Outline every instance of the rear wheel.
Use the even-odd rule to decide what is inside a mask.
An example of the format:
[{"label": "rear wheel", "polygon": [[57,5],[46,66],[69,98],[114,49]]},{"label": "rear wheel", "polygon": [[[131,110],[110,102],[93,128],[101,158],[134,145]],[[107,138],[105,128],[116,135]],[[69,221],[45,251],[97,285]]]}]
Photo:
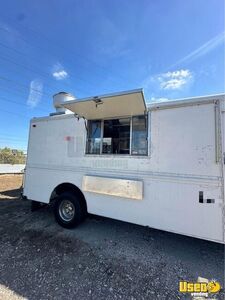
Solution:
[{"label": "rear wheel", "polygon": [[75,227],[80,224],[83,219],[84,214],[81,203],[80,199],[75,195],[71,193],[67,192],[65,192],[58,196],[56,199],[54,207],[54,212],[56,221],[62,226],[66,228],[71,228]]}]

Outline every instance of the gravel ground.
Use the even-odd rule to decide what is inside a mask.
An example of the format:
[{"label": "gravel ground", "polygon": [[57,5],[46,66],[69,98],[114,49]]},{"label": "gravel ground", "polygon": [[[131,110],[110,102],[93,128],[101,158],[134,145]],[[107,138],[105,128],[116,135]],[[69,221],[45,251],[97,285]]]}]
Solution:
[{"label": "gravel ground", "polygon": [[[197,281],[198,276],[210,279],[217,279],[223,286],[224,278],[224,249],[222,245],[205,241],[168,233],[109,219],[93,216],[89,216],[86,221],[76,229],[67,230],[60,227],[55,223],[51,207],[46,206],[32,213],[30,211],[30,201],[19,200],[21,177],[0,176],[0,299],[8,300],[23,299],[105,299],[162,299],[190,299],[190,297],[179,294],[178,289],[179,280]],[[223,291],[216,299],[224,299]]]}]

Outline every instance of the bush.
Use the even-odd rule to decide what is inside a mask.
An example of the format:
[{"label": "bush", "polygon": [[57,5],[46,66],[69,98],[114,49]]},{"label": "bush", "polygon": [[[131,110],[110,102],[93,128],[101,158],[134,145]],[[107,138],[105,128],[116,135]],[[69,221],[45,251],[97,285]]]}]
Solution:
[{"label": "bush", "polygon": [[2,149],[0,149],[0,163],[3,164],[25,164],[26,158],[25,154],[21,150],[11,149],[6,147]]}]

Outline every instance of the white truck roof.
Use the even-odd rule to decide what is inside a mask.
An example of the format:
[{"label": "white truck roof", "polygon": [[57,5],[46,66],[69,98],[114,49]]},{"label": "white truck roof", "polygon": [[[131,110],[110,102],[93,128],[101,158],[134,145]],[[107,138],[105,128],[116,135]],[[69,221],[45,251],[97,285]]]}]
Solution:
[{"label": "white truck roof", "polygon": [[218,100],[225,100],[225,94],[221,93],[223,94],[218,94],[202,96],[193,97],[180,99],[170,100],[159,102],[157,102],[147,103],[148,110],[153,110],[162,108],[167,108],[171,107],[192,105],[208,103]]}]

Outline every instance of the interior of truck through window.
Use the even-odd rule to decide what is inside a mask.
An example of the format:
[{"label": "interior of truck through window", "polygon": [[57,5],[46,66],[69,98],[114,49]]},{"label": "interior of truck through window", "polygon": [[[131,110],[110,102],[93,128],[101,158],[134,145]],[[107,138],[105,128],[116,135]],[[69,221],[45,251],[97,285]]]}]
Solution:
[{"label": "interior of truck through window", "polygon": [[148,155],[148,120],[147,115],[141,115],[139,116],[127,117],[102,120],[90,120],[89,119],[87,129],[86,154],[100,154],[105,155],[109,154],[132,155]]}]

